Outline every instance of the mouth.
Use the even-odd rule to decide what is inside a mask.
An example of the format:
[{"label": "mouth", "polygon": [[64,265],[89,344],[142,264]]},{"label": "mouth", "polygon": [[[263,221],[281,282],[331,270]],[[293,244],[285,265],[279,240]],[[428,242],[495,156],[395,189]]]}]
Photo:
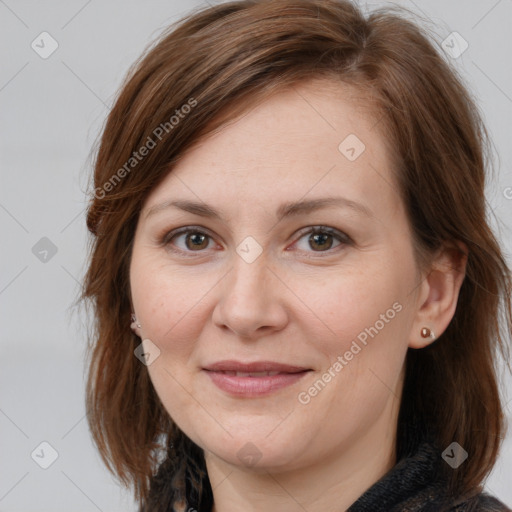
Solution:
[{"label": "mouth", "polygon": [[223,391],[231,395],[248,398],[267,395],[294,384],[313,369],[268,361],[247,363],[236,361],[220,361],[204,367],[203,370],[215,385]]}]

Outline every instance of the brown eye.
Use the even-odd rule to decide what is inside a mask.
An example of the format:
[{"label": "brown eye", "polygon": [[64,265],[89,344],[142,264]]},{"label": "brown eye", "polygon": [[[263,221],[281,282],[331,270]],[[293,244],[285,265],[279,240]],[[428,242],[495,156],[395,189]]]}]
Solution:
[{"label": "brown eye", "polygon": [[[349,245],[352,243],[351,237],[337,230],[327,227],[319,226],[311,229],[303,233],[296,245],[299,245],[298,249],[305,252],[327,252],[340,246]],[[300,246],[303,239],[307,241],[303,243],[301,248]],[[336,242],[336,245],[332,245]]]},{"label": "brown eye", "polygon": [[208,248],[209,244],[212,239],[211,236],[197,229],[187,228],[178,231],[169,233],[162,239],[161,243],[172,251],[185,253],[198,252]]}]

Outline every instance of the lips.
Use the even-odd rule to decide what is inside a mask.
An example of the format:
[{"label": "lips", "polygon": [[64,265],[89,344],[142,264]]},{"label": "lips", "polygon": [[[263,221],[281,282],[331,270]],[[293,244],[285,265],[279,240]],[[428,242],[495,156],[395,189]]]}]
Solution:
[{"label": "lips", "polygon": [[203,369],[208,375],[213,383],[223,391],[229,394],[241,397],[253,397],[266,395],[293,384],[302,378],[308,372],[312,370],[309,368],[268,361],[246,363],[232,360],[228,361],[220,361],[207,366]]}]

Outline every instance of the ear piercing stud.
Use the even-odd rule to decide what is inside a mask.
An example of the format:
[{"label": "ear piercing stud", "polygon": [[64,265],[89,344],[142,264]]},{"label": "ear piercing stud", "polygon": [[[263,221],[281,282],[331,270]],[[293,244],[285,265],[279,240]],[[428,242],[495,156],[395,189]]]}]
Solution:
[{"label": "ear piercing stud", "polygon": [[424,338],[428,338],[435,339],[436,337],[434,333],[431,329],[427,327],[423,327],[421,330],[421,336]]}]

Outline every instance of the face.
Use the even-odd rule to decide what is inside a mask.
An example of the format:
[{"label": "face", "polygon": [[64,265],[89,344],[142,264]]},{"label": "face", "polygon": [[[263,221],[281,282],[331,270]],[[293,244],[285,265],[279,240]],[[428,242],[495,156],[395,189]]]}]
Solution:
[{"label": "face", "polygon": [[394,436],[403,375],[402,371],[415,310],[414,291],[418,280],[408,220],[398,193],[384,139],[369,108],[354,100],[349,89],[326,83],[310,83],[277,94],[193,147],[148,197],[141,212],[135,235],[130,272],[132,299],[145,349],[155,356],[147,368],[158,395],[173,420],[199,447],[229,463],[268,469],[300,468],[362,445],[377,448],[382,439]]}]

